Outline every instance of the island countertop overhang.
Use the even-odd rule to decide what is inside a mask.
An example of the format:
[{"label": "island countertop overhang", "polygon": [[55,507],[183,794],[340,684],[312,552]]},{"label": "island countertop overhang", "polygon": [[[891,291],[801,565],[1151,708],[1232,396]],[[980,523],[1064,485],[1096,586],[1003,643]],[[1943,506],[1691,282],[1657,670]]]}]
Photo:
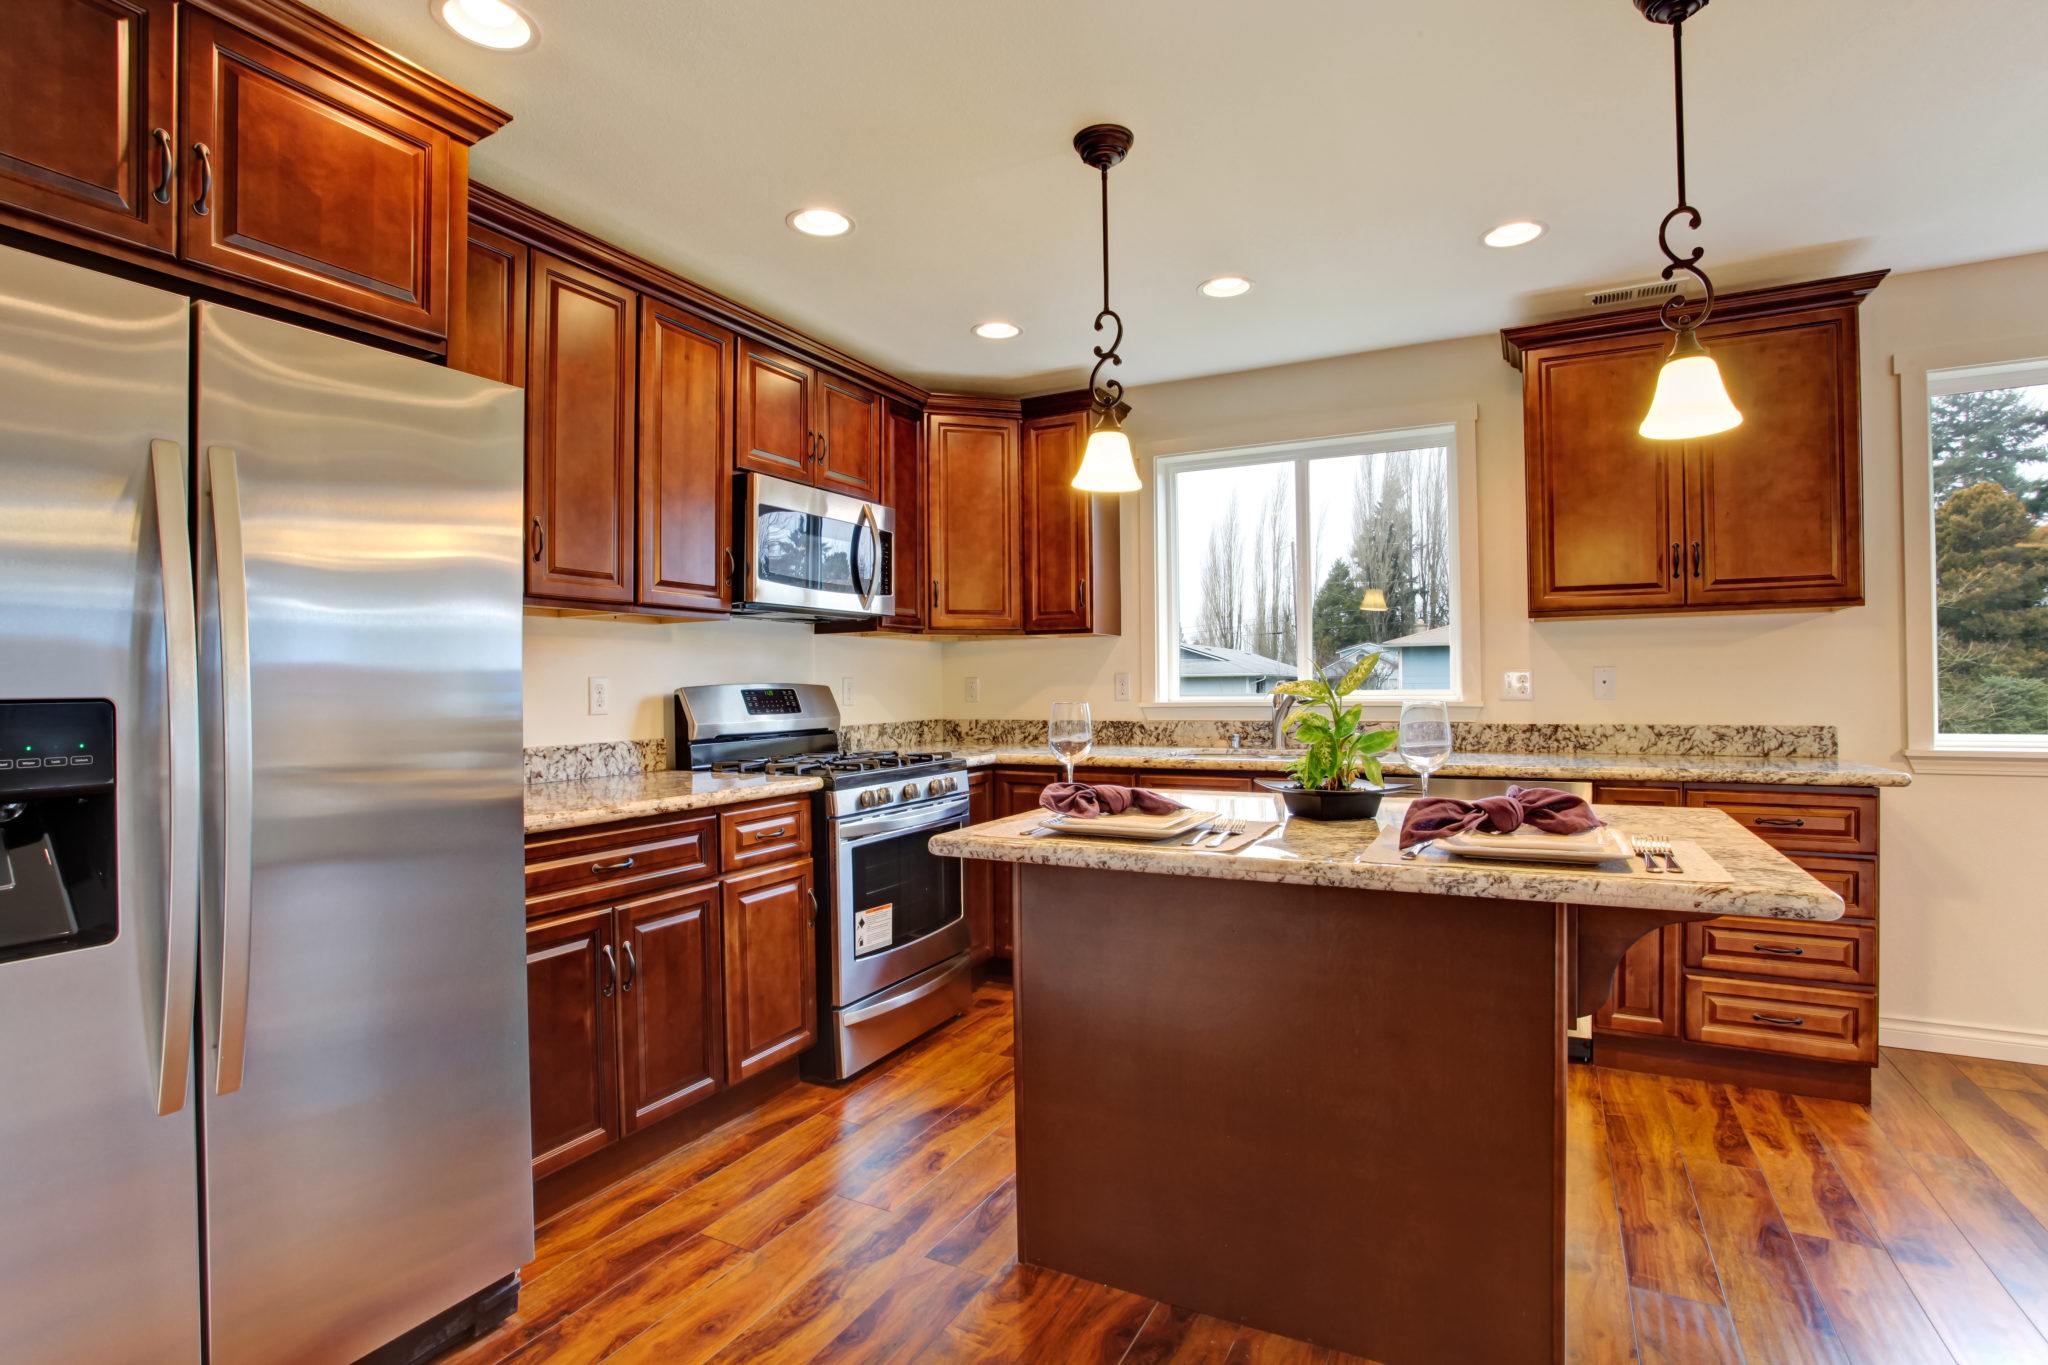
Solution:
[{"label": "island countertop overhang", "polygon": [[[1433,894],[1537,903],[1564,903],[1808,921],[1836,920],[1845,912],[1841,897],[1727,815],[1713,808],[1601,806],[1596,813],[1627,835],[1695,842],[1729,874],[1729,882],[1713,882],[1666,876],[1622,876],[1597,869],[1425,858],[1406,862],[1366,861],[1362,855],[1383,829],[1382,823],[1291,820],[1242,852],[1224,854],[1107,840],[1031,834],[1042,822],[1042,812],[1029,812],[933,836],[929,847],[937,855],[979,860],[1211,879]],[[1390,800],[1382,808],[1386,820],[1398,824],[1407,803]],[[1189,804],[1244,799],[1188,794]]]}]

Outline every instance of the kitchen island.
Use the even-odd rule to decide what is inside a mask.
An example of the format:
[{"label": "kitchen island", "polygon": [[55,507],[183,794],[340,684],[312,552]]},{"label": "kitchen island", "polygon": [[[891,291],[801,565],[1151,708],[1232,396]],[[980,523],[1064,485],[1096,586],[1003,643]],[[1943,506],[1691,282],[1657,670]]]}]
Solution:
[{"label": "kitchen island", "polygon": [[[1291,822],[1234,855],[1036,834],[1041,816],[1025,813],[933,838],[934,853],[1019,865],[1016,949],[1019,1258],[1234,1321],[1389,1362],[1559,1360],[1563,1354],[1565,1028],[1599,996],[1628,945],[1661,926],[1724,914],[1825,921],[1843,913],[1840,898],[1721,812],[1704,809],[1599,807],[1623,832],[1679,840],[1725,873],[1725,881],[1634,872],[1398,858],[1376,823]],[[1193,804],[1263,802],[1265,798],[1194,796]],[[1405,803],[1389,801],[1383,817],[1397,824]]]}]

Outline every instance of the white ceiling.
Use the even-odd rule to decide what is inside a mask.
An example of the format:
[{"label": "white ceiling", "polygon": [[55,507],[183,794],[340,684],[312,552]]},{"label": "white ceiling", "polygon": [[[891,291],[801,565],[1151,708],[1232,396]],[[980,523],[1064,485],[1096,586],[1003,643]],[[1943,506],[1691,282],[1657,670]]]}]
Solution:
[{"label": "white ceiling", "polygon": [[[1099,290],[1097,182],[1069,145],[1081,125],[1118,120],[1136,131],[1132,156],[1111,175],[1114,303],[1127,322],[1122,379],[1138,384],[1463,335],[1573,310],[1584,288],[1654,276],[1656,223],[1674,201],[1668,31],[1641,20],[1628,0],[523,0],[542,36],[529,52],[496,55],[461,43],[430,19],[426,0],[314,0],[338,19],[513,112],[515,121],[475,150],[476,177],[921,384],[1026,393],[1070,386],[1085,375]],[[1917,269],[2048,249],[2048,175],[2043,174],[2048,6],[2040,0],[1718,0],[1686,29],[1692,195],[1704,214],[1705,263],[1723,286],[1867,268]],[[842,208],[858,225],[847,238],[813,241],[787,229],[784,215],[810,203]],[[1477,240],[1494,223],[1524,216],[1551,226],[1534,246],[1495,252]],[[1249,296],[1210,301],[1195,286],[1218,272],[1250,276]],[[1024,328],[1008,343],[975,339],[971,324],[1000,316]]]}]

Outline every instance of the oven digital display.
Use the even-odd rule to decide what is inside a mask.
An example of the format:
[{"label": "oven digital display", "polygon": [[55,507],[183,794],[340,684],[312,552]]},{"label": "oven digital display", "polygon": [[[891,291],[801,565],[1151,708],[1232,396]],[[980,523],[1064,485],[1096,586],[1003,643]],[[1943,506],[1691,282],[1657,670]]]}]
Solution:
[{"label": "oven digital display", "polygon": [[793,688],[764,688],[760,689],[742,689],[743,703],[748,714],[753,716],[792,715],[798,714],[801,709],[797,693]]}]

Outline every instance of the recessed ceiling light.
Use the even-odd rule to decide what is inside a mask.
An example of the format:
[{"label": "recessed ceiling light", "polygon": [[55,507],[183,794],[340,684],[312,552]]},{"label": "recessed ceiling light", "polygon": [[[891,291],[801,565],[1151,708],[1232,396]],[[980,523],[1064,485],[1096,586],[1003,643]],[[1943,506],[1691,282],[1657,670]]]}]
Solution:
[{"label": "recessed ceiling light", "polygon": [[531,21],[517,9],[501,0],[430,0],[430,12],[453,33],[471,43],[494,50],[509,51],[530,47],[535,40],[536,31]]},{"label": "recessed ceiling light", "polygon": [[1199,286],[1199,291],[1206,296],[1216,298],[1227,298],[1240,296],[1250,291],[1253,282],[1243,277],[1232,275],[1224,275],[1209,279]]},{"label": "recessed ceiling light", "polygon": [[1508,248],[1527,244],[1542,236],[1547,230],[1544,224],[1532,221],[1519,220],[1504,223],[1486,233],[1482,239],[1485,245],[1496,248]]},{"label": "recessed ceiling light", "polygon": [[795,211],[788,216],[787,221],[792,228],[804,234],[819,237],[835,237],[849,232],[853,225],[851,219],[838,211],[826,208],[814,207]]},{"label": "recessed ceiling light", "polygon": [[1016,325],[1006,321],[992,320],[979,323],[973,327],[973,333],[979,337],[992,340],[1004,340],[1013,338],[1020,334],[1021,329]]}]

